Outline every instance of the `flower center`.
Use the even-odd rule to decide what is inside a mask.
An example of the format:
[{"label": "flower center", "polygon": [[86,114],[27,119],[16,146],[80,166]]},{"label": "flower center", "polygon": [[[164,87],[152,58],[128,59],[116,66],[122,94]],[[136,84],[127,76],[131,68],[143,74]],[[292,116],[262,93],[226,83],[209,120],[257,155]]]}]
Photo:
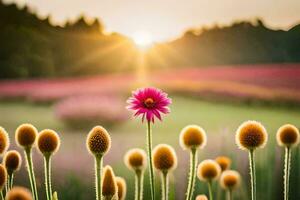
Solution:
[{"label": "flower center", "polygon": [[155,104],[154,100],[152,98],[148,98],[144,101],[144,105],[148,108],[153,108]]}]

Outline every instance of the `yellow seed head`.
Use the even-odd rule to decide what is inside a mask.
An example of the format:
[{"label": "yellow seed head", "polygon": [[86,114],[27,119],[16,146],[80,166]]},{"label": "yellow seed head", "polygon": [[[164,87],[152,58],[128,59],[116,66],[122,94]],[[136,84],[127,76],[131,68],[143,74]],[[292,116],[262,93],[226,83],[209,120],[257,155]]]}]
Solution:
[{"label": "yellow seed head", "polygon": [[41,153],[45,155],[45,154],[49,154],[49,155],[53,154],[57,152],[60,146],[60,139],[58,135],[55,131],[48,129],[44,129],[46,130],[43,130],[38,134],[37,143],[38,148]]},{"label": "yellow seed head", "polygon": [[231,170],[225,170],[221,175],[220,180],[220,184],[223,189],[228,190],[232,190],[237,188],[240,184],[241,180],[240,175],[237,171]]},{"label": "yellow seed head", "polygon": [[97,155],[95,156],[101,155],[101,156],[108,152],[111,146],[111,140],[110,136],[106,130],[106,129],[101,126],[95,126],[88,134],[86,143],[88,151],[93,155]]},{"label": "yellow seed head", "polygon": [[198,165],[197,172],[197,174],[198,178],[202,181],[207,181],[205,182],[212,181],[218,179],[221,173],[221,168],[217,162],[213,160],[208,159],[203,161]]},{"label": "yellow seed head", "polygon": [[8,174],[11,174],[20,169],[22,162],[21,156],[20,153],[14,150],[10,150],[9,152],[8,150],[4,156],[3,161],[3,165],[4,165],[6,169]]},{"label": "yellow seed head", "polygon": [[0,164],[0,191],[2,191],[4,187],[7,180],[7,172],[5,167],[3,166],[5,165]]},{"label": "yellow seed head", "polygon": [[289,124],[287,124],[282,126],[278,129],[276,137],[277,141],[277,142],[280,146],[289,147],[294,147],[298,145],[300,141],[300,136],[299,131],[296,126]]},{"label": "yellow seed head", "polygon": [[220,166],[222,171],[228,170],[230,168],[231,164],[231,159],[225,156],[220,156],[215,159],[215,160]]},{"label": "yellow seed head", "polygon": [[143,149],[135,148],[130,150],[125,154],[124,159],[125,165],[130,169],[135,171],[136,170],[142,170],[142,171],[146,168],[147,162],[146,154],[144,150]]},{"label": "yellow seed head", "polygon": [[7,150],[10,144],[9,138],[8,134],[4,128],[0,126],[0,156],[2,156]]},{"label": "yellow seed head", "polygon": [[118,189],[118,200],[125,200],[126,194],[127,189],[126,182],[122,177],[116,177],[116,181]]},{"label": "yellow seed head", "polygon": [[187,126],[181,131],[179,140],[180,144],[183,149],[202,148],[204,148],[207,142],[207,137],[205,132],[204,129],[199,126],[195,125],[191,125]]},{"label": "yellow seed head", "polygon": [[17,129],[15,133],[15,139],[17,144],[22,147],[27,148],[31,148],[35,143],[38,133],[37,129],[32,125],[30,124],[21,124]]},{"label": "yellow seed head", "polygon": [[164,144],[160,144],[156,146],[153,151],[153,161],[154,167],[158,170],[165,171],[169,171],[175,169],[177,166],[177,158],[176,154],[174,150],[170,145]]},{"label": "yellow seed head", "polygon": [[198,195],[196,198],[196,200],[208,200],[207,196],[205,195]]},{"label": "yellow seed head", "polygon": [[262,124],[256,121],[246,121],[240,125],[236,133],[236,142],[239,148],[243,150],[253,150],[257,148],[263,148],[266,144],[268,139],[268,135],[266,131],[266,130]]},{"label": "yellow seed head", "polygon": [[115,177],[113,170],[110,166],[105,166],[104,170],[103,171],[102,188],[102,195],[105,197],[112,197],[116,195],[117,195],[118,189],[118,188]]},{"label": "yellow seed head", "polygon": [[8,200],[33,200],[31,192],[27,189],[22,187],[14,187],[7,193],[9,194],[7,194],[5,199]]}]

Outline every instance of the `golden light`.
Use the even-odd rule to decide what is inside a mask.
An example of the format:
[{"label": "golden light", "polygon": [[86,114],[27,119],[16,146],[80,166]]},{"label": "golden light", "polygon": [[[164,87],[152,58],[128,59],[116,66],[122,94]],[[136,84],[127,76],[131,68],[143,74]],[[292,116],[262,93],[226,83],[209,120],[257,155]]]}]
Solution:
[{"label": "golden light", "polygon": [[135,32],[133,36],[133,40],[136,45],[141,49],[146,49],[150,47],[153,43],[153,38],[151,34],[152,33],[150,33],[146,31],[137,31],[139,32]]}]

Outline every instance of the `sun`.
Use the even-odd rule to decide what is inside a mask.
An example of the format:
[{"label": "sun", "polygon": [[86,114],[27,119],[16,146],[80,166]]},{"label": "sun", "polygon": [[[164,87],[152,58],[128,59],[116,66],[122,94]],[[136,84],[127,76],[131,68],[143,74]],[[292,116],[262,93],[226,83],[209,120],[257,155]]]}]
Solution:
[{"label": "sun", "polygon": [[146,49],[150,47],[153,43],[153,38],[151,33],[146,31],[138,31],[133,34],[133,40],[136,45],[140,48],[142,49]]}]

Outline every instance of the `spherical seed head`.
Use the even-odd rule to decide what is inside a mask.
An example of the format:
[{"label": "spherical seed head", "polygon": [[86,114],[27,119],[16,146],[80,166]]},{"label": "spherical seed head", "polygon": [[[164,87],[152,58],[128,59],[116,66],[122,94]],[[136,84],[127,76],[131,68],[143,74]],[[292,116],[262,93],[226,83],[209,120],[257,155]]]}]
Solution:
[{"label": "spherical seed head", "polygon": [[118,199],[121,200],[125,200],[126,194],[127,189],[126,182],[122,177],[116,177],[116,181],[118,189]]},{"label": "spherical seed head", "polygon": [[183,129],[180,134],[180,138],[179,140],[180,144],[183,149],[202,148],[204,148],[207,142],[207,138],[206,133],[202,127],[195,125],[189,125],[184,128]]},{"label": "spherical seed head", "polygon": [[144,170],[146,167],[147,163],[147,159],[146,154],[144,150],[137,148],[135,148],[130,150],[125,154],[124,159],[125,164],[129,169],[134,170]]},{"label": "spherical seed head", "polygon": [[246,121],[240,125],[236,133],[236,143],[240,149],[245,150],[253,150],[257,148],[263,148],[266,144],[268,139],[268,135],[266,130],[262,124],[256,121]]},{"label": "spherical seed head", "polygon": [[240,175],[237,171],[231,170],[225,170],[221,175],[220,180],[220,184],[223,189],[230,190],[236,189],[240,184],[241,180]]},{"label": "spherical seed head", "polygon": [[205,195],[198,195],[196,198],[196,200],[208,200],[207,196]]},{"label": "spherical seed head", "polygon": [[32,125],[30,124],[21,124],[17,129],[15,133],[15,137],[16,143],[20,146],[25,148],[29,147],[29,148],[33,146],[35,143],[38,133],[37,129]]},{"label": "spherical seed head", "polygon": [[7,194],[5,199],[8,200],[33,200],[33,198],[31,192],[27,189],[23,187],[13,187]]},{"label": "spherical seed head", "polygon": [[86,143],[88,151],[93,155],[103,155],[108,152],[111,146],[111,140],[110,136],[106,130],[106,129],[101,126],[95,126],[88,134]]},{"label": "spherical seed head", "polygon": [[8,148],[10,143],[8,134],[4,128],[2,127],[0,127],[0,156],[1,156],[6,152]]},{"label": "spherical seed head", "polygon": [[215,159],[215,160],[220,166],[222,171],[224,171],[230,168],[231,164],[231,159],[225,156],[220,156]]},{"label": "spherical seed head", "polygon": [[208,159],[203,161],[198,165],[197,171],[197,175],[200,180],[208,182],[208,181],[212,181],[218,179],[221,173],[221,168],[217,162],[213,160]]},{"label": "spherical seed head", "polygon": [[169,171],[175,169],[177,166],[177,158],[176,154],[174,150],[170,145],[164,144],[160,144],[156,146],[153,151],[153,161],[154,167],[158,170],[165,171]]},{"label": "spherical seed head", "polygon": [[115,177],[113,170],[110,166],[105,166],[104,170],[103,171],[102,188],[102,195],[105,197],[114,197],[112,196],[117,195],[118,188]]},{"label": "spherical seed head", "polygon": [[3,161],[3,165],[4,165],[6,169],[9,174],[14,172],[20,169],[22,163],[22,159],[20,153],[14,150],[10,150],[9,152],[8,150],[4,156]]},{"label": "spherical seed head", "polygon": [[300,141],[300,136],[298,128],[293,125],[289,124],[287,124],[282,126],[278,129],[276,137],[278,145],[286,147],[293,147],[298,145]]},{"label": "spherical seed head", "polygon": [[0,164],[0,191],[2,191],[4,187],[7,180],[7,172],[5,167],[3,166],[5,165]]},{"label": "spherical seed head", "polygon": [[48,129],[44,129],[46,130],[43,130],[38,134],[37,143],[38,148],[41,153],[45,155],[45,154],[49,154],[49,155],[53,154],[57,152],[60,146],[60,139],[58,135],[55,131]]}]

